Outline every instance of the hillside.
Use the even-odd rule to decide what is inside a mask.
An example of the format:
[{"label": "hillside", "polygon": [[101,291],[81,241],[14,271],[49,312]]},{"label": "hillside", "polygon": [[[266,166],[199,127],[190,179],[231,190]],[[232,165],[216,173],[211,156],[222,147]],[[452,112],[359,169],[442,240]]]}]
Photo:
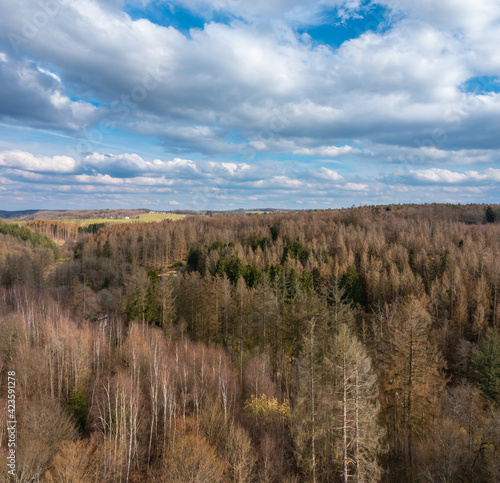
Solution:
[{"label": "hillside", "polygon": [[[9,371],[15,371],[19,443],[18,464],[26,480],[63,481],[70,476],[80,481],[183,481],[194,473],[199,481],[347,481],[359,475],[360,481],[497,481],[500,467],[500,219],[497,205],[393,205],[319,211],[250,215],[191,216],[179,221],[104,225],[93,231],[77,231],[60,247],[65,257],[56,262],[50,249],[4,234],[0,239],[0,351],[3,382]],[[1,384],[0,400],[6,404],[6,384]],[[5,456],[5,441],[0,439],[0,453]]]}]

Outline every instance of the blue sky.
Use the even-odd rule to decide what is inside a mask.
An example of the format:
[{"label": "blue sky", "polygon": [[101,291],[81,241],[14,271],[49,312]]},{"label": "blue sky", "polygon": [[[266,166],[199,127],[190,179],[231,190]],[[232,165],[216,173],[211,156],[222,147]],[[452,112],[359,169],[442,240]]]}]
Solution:
[{"label": "blue sky", "polygon": [[0,0],[0,209],[145,207],[155,209],[230,209],[244,207],[328,208],[373,203],[423,202],[499,202],[500,172],[500,3],[496,0],[419,0],[383,0],[375,2],[355,0],[270,1],[218,0],[126,0]]}]

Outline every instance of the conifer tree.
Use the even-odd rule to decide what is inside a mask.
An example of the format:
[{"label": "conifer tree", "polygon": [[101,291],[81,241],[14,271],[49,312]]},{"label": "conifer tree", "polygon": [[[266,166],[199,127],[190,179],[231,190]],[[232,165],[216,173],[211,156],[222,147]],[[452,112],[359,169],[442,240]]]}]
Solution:
[{"label": "conifer tree", "polygon": [[415,299],[411,298],[400,304],[394,306],[385,324],[385,342],[382,347],[383,355],[383,378],[385,414],[393,451],[397,457],[403,459],[407,478],[412,478],[414,447],[414,438],[423,436],[437,412],[438,401],[446,382],[443,372],[444,366],[443,358],[434,341],[431,326],[432,320],[423,303]]}]

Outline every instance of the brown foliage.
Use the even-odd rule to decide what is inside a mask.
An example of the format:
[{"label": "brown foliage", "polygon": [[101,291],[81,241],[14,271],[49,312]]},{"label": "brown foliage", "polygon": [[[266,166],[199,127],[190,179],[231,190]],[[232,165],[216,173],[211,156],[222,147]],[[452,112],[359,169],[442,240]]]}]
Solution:
[{"label": "brown foliage", "polygon": [[215,450],[210,446],[202,435],[189,433],[182,435],[173,447],[169,451],[164,459],[164,468],[163,473],[165,480],[174,483],[220,483],[224,481],[225,464],[217,457]]}]

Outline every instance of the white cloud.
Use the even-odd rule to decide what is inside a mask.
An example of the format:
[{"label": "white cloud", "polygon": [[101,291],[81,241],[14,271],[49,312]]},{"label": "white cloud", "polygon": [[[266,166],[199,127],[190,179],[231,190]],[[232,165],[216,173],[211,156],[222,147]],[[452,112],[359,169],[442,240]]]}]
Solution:
[{"label": "white cloud", "polygon": [[351,154],[355,154],[360,153],[360,150],[348,145],[342,146],[324,146],[316,148],[304,148],[293,151],[293,154],[300,155],[307,155],[320,156],[330,158],[335,158]]},{"label": "white cloud", "polygon": [[369,186],[365,184],[359,183],[347,183],[344,185],[340,185],[337,187],[350,191],[367,191],[369,188]]},{"label": "white cloud", "polygon": [[[295,34],[290,19],[271,29],[261,28],[261,24],[235,21],[230,25],[208,22],[202,30],[194,29],[189,39],[173,28],[160,26],[143,19],[134,21],[118,10],[102,10],[110,5],[83,0],[63,6],[49,28],[41,29],[24,47],[30,54],[58,67],[58,77],[45,67],[38,73],[58,83],[56,77],[105,102],[119,101],[114,107],[127,113],[124,120],[117,119],[118,125],[144,135],[158,137],[167,148],[211,154],[233,154],[247,145],[257,152],[282,152],[289,140],[294,147],[292,153],[334,157],[355,153],[355,149],[338,141],[353,139],[378,141],[393,144],[411,141],[445,123],[443,116],[465,100],[458,87],[476,73],[477,59],[465,40],[457,38],[451,26],[466,24],[468,16],[473,15],[476,23],[490,25],[498,10],[491,1],[481,0],[479,14],[462,1],[459,5],[460,15],[447,26],[431,19],[444,11],[453,19],[452,2],[446,0],[441,7],[425,2],[419,6],[405,2],[383,2],[386,6],[404,9],[410,16],[384,33],[366,33],[345,43],[337,50],[303,40]],[[252,11],[263,15],[304,10],[300,2],[246,2],[223,0],[216,2],[183,2],[189,8],[229,8],[241,15]],[[87,104],[73,103],[58,90],[49,97],[54,108],[68,110],[73,118],[91,119],[96,107]],[[500,99],[491,99],[491,106],[483,104],[461,116],[463,130],[475,134],[469,120],[473,114],[480,119],[500,111]],[[144,99],[129,108],[120,103],[123,96],[129,96],[144,84],[144,77],[152,65],[158,73]],[[0,26],[13,29],[23,15],[28,19],[36,7],[27,0],[20,0],[18,13],[4,9]],[[248,144],[231,144],[225,136],[234,128]],[[498,56],[495,42],[490,42],[489,57]],[[449,132],[449,138],[460,142],[462,132]],[[355,1],[334,3],[354,8],[360,5]],[[105,103],[96,109],[104,115],[111,110]],[[68,128],[76,129],[80,124],[68,122]],[[311,9],[327,4],[317,1]],[[475,136],[476,144],[484,141]]]},{"label": "white cloud", "polygon": [[[22,56],[13,48],[0,53],[0,118],[4,123],[29,126],[53,131],[85,131],[107,116],[119,130],[153,138],[169,153],[165,159],[146,159],[136,154],[92,154],[77,161],[66,156],[37,156],[19,151],[0,152],[0,166],[13,171],[2,176],[57,184],[57,174],[67,187],[88,183],[131,191],[135,187],[197,189],[204,185],[244,191],[259,188],[259,194],[301,189],[307,198],[333,186],[342,191],[367,192],[373,187],[372,179],[383,180],[385,167],[400,163],[406,172],[395,174],[390,182],[442,186],[497,183],[500,118],[500,95],[493,92],[480,95],[463,91],[463,84],[474,76],[500,74],[500,4],[495,0],[445,0],[441,2],[398,0],[371,2],[394,9],[387,29],[362,34],[335,48],[296,32],[298,26],[317,23],[322,8],[337,5],[354,15],[359,1],[315,1],[308,3],[290,0],[244,2],[240,0],[178,0],[168,5],[188,7],[206,19],[206,25],[185,35],[174,28],[157,25],[145,19],[131,20],[119,0],[82,0],[78,2],[62,2],[58,13],[31,38],[21,37]],[[29,0],[17,0],[15,9],[0,3],[0,38],[10,48],[6,33],[22,33],[22,20],[31,19],[41,6]],[[354,173],[350,180],[313,158],[327,158],[349,169],[341,173]],[[210,21],[215,10],[221,10],[232,20],[226,23]],[[298,156],[309,156],[308,165],[293,164]],[[442,132],[437,141],[432,136],[437,131]],[[456,168],[467,164],[467,172]],[[13,139],[4,148],[15,146]]]},{"label": "white cloud", "polygon": [[454,172],[444,169],[434,168],[424,170],[410,170],[411,175],[417,180],[446,183],[454,183],[461,182],[467,179],[467,175]]},{"label": "white cloud", "polygon": [[[344,16],[349,16],[351,11],[356,10],[361,2],[357,0],[312,0],[305,4],[300,0],[256,0],[252,1],[238,0],[175,0],[169,4],[174,8],[178,5],[186,7],[200,15],[204,16],[208,19],[212,18],[214,12],[221,11],[252,21],[286,21],[295,24],[314,24],[320,21],[321,9],[339,7]],[[138,3],[147,4],[152,0],[134,0]]]},{"label": "white cloud", "polygon": [[258,181],[250,183],[252,187],[253,186],[259,188],[290,188],[295,189],[299,188],[303,186],[303,182],[297,179],[293,179],[287,176],[282,175],[278,175],[273,177],[269,179],[262,179]]},{"label": "white cloud", "polygon": [[338,181],[343,180],[343,176],[342,176],[336,171],[329,169],[325,167],[321,167],[319,171],[316,174],[317,177],[320,178],[332,181]]},{"label": "white cloud", "polygon": [[77,169],[78,165],[77,161],[71,157],[65,156],[56,156],[52,157],[40,156],[35,156],[29,153],[17,150],[0,152],[0,166],[1,166],[21,169],[27,171],[53,173],[72,173]]},{"label": "white cloud", "polygon": [[414,179],[418,181],[449,184],[468,183],[474,184],[478,182],[496,183],[500,182],[500,169],[491,168],[481,171],[468,171],[464,173],[460,173],[444,169],[434,168],[423,170],[410,170],[410,174]]}]

